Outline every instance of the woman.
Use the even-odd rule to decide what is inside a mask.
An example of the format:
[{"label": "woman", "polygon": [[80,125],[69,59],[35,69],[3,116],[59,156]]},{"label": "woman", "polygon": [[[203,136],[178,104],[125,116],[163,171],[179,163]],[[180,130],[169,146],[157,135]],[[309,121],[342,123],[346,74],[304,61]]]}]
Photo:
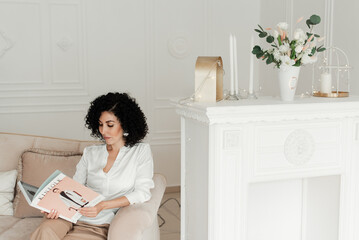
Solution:
[{"label": "woman", "polygon": [[76,172],[73,179],[105,196],[105,200],[92,207],[81,208],[79,212],[83,215],[76,224],[58,218],[59,214],[55,209],[45,215],[47,219],[32,234],[31,239],[106,239],[109,225],[119,208],[132,204],[145,202],[151,198],[150,189],[154,187],[153,178],[153,161],[149,144],[139,143],[147,135],[148,129],[145,116],[134,99],[125,93],[108,93],[97,98],[92,102],[85,119],[87,128],[91,130],[91,135],[104,140],[106,144],[86,147],[82,157],[76,168]]}]

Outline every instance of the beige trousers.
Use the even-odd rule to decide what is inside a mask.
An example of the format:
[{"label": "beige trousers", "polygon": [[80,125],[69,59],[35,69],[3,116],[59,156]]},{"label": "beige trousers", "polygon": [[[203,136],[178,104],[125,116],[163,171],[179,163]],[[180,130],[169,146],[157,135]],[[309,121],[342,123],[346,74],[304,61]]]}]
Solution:
[{"label": "beige trousers", "polygon": [[109,224],[94,225],[79,221],[75,224],[62,219],[44,219],[40,226],[33,232],[30,239],[33,240],[62,240],[60,239],[67,240],[106,240],[108,232]]}]

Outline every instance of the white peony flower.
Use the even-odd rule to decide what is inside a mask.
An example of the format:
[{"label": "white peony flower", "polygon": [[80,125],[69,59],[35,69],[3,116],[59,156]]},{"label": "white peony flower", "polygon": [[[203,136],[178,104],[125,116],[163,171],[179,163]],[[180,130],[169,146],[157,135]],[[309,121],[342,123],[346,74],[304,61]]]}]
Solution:
[{"label": "white peony flower", "polygon": [[297,47],[296,45],[295,51],[296,53],[300,53],[303,49],[303,45],[298,45]]},{"label": "white peony flower", "polygon": [[288,28],[288,23],[284,22],[281,22],[277,24],[277,28],[278,27],[283,30],[287,30]]},{"label": "white peony flower", "polygon": [[278,31],[274,30],[273,32],[273,36],[276,40],[277,39],[279,35]]},{"label": "white peony flower", "polygon": [[289,51],[290,48],[288,43],[284,43],[283,45],[279,46],[279,49],[280,53],[285,54]]},{"label": "white peony flower", "polygon": [[282,63],[282,65],[284,65],[291,66],[295,64],[295,62],[292,58],[291,60],[290,57],[286,55],[282,56],[281,55],[280,59]]},{"label": "white peony flower", "polygon": [[273,52],[273,56],[276,61],[280,61],[280,57],[281,55],[278,49],[275,49]]}]

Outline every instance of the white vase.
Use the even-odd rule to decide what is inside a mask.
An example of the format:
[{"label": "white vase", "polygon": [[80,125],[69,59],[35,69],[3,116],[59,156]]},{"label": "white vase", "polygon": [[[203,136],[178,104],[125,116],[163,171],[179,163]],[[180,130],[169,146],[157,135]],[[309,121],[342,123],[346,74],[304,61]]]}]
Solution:
[{"label": "white vase", "polygon": [[282,101],[293,101],[295,94],[297,86],[299,73],[300,73],[300,67],[291,66],[287,66],[289,67],[280,68],[278,74],[279,81],[280,95]]}]

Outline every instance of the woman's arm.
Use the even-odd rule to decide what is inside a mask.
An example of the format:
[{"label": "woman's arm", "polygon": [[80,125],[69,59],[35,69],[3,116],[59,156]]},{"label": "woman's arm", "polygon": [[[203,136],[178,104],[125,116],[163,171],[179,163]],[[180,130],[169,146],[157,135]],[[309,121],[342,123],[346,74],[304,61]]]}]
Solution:
[{"label": "woman's arm", "polygon": [[100,211],[101,212],[103,210],[108,209],[125,207],[129,205],[130,205],[130,203],[127,198],[128,197],[123,196],[121,197],[106,201],[103,201],[99,203],[95,206],[93,207],[89,207],[81,208],[80,210],[80,214],[87,217],[96,217]]}]

